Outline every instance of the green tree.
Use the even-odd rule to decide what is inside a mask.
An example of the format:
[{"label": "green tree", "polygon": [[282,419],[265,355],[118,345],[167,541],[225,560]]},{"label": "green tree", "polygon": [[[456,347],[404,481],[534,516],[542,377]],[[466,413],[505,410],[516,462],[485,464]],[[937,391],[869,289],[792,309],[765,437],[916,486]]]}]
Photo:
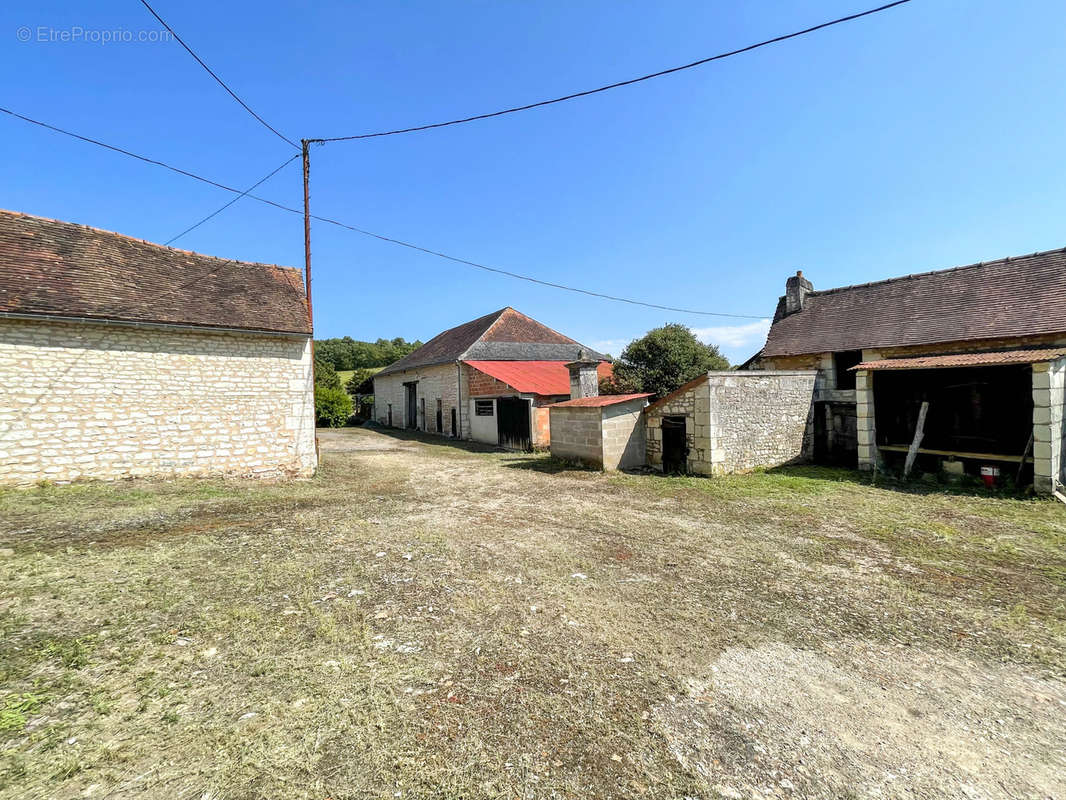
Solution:
[{"label": "green tree", "polygon": [[315,372],[314,377],[315,388],[320,387],[341,390],[341,384],[340,378],[334,366],[331,362],[321,358],[316,353],[314,368]]},{"label": "green tree", "polygon": [[338,387],[325,387],[320,385],[315,387],[315,407],[318,424],[327,427],[340,427],[346,424],[353,411],[352,398],[344,391]]},{"label": "green tree", "polygon": [[702,343],[688,327],[674,323],[653,330],[628,345],[614,365],[614,378],[601,384],[601,392],[609,394],[648,392],[658,398],[670,393],[685,383],[709,371],[729,369],[728,360],[721,355],[717,346]]},{"label": "green tree", "polygon": [[373,394],[373,384],[372,379],[377,370],[369,368],[360,368],[355,370],[352,376],[347,382],[344,387],[347,392],[352,395],[359,394]]}]

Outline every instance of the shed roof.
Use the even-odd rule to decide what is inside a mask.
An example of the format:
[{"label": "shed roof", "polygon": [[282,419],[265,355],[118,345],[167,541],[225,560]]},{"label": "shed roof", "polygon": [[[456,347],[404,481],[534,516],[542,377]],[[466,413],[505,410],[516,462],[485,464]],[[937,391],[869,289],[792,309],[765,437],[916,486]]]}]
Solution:
[{"label": "shed roof", "polygon": [[419,367],[473,360],[492,361],[560,361],[564,363],[575,360],[582,351],[595,360],[605,360],[603,356],[512,308],[508,307],[442,332],[402,359],[387,367],[378,374],[383,375]]},{"label": "shed roof", "polygon": [[[570,391],[569,371],[566,366],[567,361],[492,361],[469,360],[462,362],[506,384],[519,392],[546,396],[569,395]],[[609,377],[612,373],[611,365],[606,362],[600,362],[597,372],[601,378]]]},{"label": "shed roof", "polygon": [[810,292],[801,311],[785,316],[783,297],[761,355],[778,356],[1025,336],[1066,332],[1066,248],[835,289]]},{"label": "shed roof", "polygon": [[301,272],[292,268],[218,258],[173,248],[90,227],[0,209],[0,313],[309,334],[311,330]]},{"label": "shed roof", "polygon": [[973,353],[885,359],[863,362],[850,370],[891,370],[924,369],[1035,363],[1057,359],[1066,355],[1066,347],[1053,348],[1025,349],[1006,351]]},{"label": "shed roof", "polygon": [[606,407],[639,399],[644,399],[652,395],[649,393],[639,393],[637,394],[611,395],[602,395],[591,397],[578,398],[553,404],[548,408],[587,407]]}]

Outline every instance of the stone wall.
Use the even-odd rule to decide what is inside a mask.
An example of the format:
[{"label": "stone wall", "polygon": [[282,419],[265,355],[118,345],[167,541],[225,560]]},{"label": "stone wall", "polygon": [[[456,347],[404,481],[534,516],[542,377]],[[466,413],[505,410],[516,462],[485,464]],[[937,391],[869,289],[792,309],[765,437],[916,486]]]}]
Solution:
[{"label": "stone wall", "polygon": [[48,321],[0,320],[0,484],[27,484],[42,480],[65,482],[80,478],[112,479],[133,476],[168,475],[312,475],[316,466],[310,338],[171,328]]},{"label": "stone wall", "polygon": [[1066,428],[1063,423],[1064,389],[1066,389],[1066,359],[1061,358],[1055,361],[1033,364],[1033,397],[1034,401],[1033,424],[1034,489],[1040,493],[1049,494],[1057,489],[1063,483],[1064,456]]},{"label": "stone wall", "polygon": [[647,442],[648,464],[662,468],[662,440],[661,421],[663,416],[685,416],[689,451],[686,469],[694,474],[714,475],[780,465],[809,458],[811,443],[811,414],[817,374],[814,370],[794,371],[771,371],[756,370],[712,372],[701,382],[670,398],[668,402],[649,410],[647,417]]},{"label": "stone wall", "polygon": [[550,407],[550,435],[552,455],[558,458],[575,461],[599,468],[604,467],[601,426],[601,409],[597,407]]},{"label": "stone wall", "polygon": [[646,403],[644,397],[634,400],[603,407],[601,417],[602,443],[602,467],[607,470],[628,469],[641,467],[645,464],[646,458],[645,446],[646,436],[643,409]]},{"label": "stone wall", "polygon": [[811,417],[816,377],[814,371],[727,371],[711,373],[708,380],[710,414],[708,424],[711,452],[711,473],[716,474],[745,471],[760,467],[771,467],[801,460],[810,454]]},{"label": "stone wall", "polygon": [[[664,403],[651,407],[645,412],[646,456],[648,465],[662,469],[662,440],[661,419],[666,416],[680,416],[685,418],[686,430],[686,441],[689,452],[687,471],[699,474],[710,474],[710,443],[705,421],[709,413],[709,390],[705,378],[691,383],[675,394],[666,398]],[[697,430],[700,436],[697,442]]]},{"label": "stone wall", "polygon": [[[374,419],[383,425],[389,425],[389,404],[392,408],[392,426],[403,429],[407,427],[405,382],[416,382],[416,407],[419,411],[416,429],[449,437],[454,435],[451,423],[451,409],[456,408],[457,421],[461,424],[464,434],[460,438],[469,438],[469,425],[466,408],[459,405],[459,385],[461,377],[456,364],[444,364],[413,369],[374,377]],[[436,424],[436,405],[438,397],[441,401],[442,413],[442,429],[438,430]],[[463,402],[465,407],[467,396],[464,380]],[[425,410],[424,419],[421,413],[424,401]],[[468,368],[464,365],[460,368],[464,371]]]}]

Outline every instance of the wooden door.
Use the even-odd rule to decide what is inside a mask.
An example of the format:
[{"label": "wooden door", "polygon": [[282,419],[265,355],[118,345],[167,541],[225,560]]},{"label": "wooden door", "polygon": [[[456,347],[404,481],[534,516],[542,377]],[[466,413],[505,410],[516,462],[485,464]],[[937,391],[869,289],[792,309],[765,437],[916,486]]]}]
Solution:
[{"label": "wooden door", "polygon": [[526,450],[531,449],[530,408],[530,401],[517,397],[509,398],[498,398],[496,402],[499,446],[511,449]]}]

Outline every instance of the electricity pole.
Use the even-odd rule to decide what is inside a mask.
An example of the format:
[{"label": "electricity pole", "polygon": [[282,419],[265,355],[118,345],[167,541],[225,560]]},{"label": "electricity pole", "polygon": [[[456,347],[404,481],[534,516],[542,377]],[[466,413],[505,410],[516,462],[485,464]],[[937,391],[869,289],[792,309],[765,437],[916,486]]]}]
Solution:
[{"label": "electricity pole", "polygon": [[[309,326],[311,330],[311,361],[312,395],[314,394],[314,382],[315,378],[312,299],[311,290],[312,281],[311,276],[311,234],[309,188],[310,172],[309,149],[309,139],[301,139],[302,155],[303,189],[304,227],[305,274],[305,291]],[[319,455],[319,443],[316,430],[314,436],[315,446],[316,468]],[[317,412],[313,409],[313,418],[317,416]]]}]

